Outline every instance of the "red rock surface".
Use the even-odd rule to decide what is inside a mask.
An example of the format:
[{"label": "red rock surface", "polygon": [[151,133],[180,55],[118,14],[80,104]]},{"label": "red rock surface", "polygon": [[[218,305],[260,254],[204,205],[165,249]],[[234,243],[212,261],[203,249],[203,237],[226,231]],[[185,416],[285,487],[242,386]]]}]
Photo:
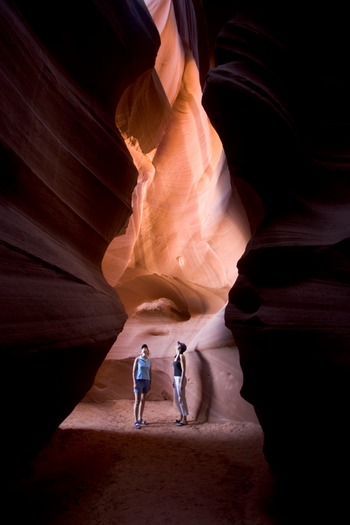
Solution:
[{"label": "red rock surface", "polygon": [[[310,10],[289,1],[283,8],[256,2],[213,11],[209,2],[153,2],[131,1],[61,2],[0,1],[0,28],[2,56],[0,83],[1,145],[1,343],[3,368],[2,391],[6,402],[6,470],[15,472],[42,449],[58,426],[84,397],[101,400],[132,398],[131,363],[143,342],[149,343],[156,372],[153,399],[167,399],[172,395],[170,362],[177,339],[187,341],[190,376],[188,394],[191,416],[199,421],[259,421],[264,432],[264,452],[273,472],[284,481],[300,470],[320,488],[348,467],[349,347],[349,122],[348,33],[342,6]],[[324,428],[324,419],[334,417],[337,426]],[[216,38],[215,61],[212,46]]]}]

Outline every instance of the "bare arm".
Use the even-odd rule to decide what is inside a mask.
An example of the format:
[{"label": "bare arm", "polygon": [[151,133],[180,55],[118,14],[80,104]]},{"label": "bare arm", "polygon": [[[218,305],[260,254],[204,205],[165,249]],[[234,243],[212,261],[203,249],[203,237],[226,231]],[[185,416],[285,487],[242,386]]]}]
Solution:
[{"label": "bare arm", "polygon": [[133,380],[133,384],[135,388],[136,385],[136,374],[138,358],[137,357],[134,361],[132,374]]},{"label": "bare arm", "polygon": [[182,370],[181,379],[181,385],[185,378],[186,370],[186,360],[184,355],[182,354],[180,354],[180,361]]}]

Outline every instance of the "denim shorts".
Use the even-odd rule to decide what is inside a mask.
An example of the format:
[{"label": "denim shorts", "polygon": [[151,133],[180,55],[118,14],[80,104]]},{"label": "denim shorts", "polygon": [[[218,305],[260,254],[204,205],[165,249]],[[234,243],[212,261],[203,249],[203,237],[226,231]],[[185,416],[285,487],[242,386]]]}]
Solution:
[{"label": "denim shorts", "polygon": [[149,392],[150,388],[150,380],[142,379],[138,379],[140,380],[136,380],[136,388],[134,388],[134,393],[143,393],[145,394]]}]

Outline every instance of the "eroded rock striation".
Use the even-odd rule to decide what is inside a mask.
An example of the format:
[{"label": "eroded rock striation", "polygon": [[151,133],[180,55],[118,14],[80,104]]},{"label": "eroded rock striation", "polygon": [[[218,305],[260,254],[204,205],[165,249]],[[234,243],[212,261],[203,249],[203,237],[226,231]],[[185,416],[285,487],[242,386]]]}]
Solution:
[{"label": "eroded rock striation", "polygon": [[1,311],[2,393],[5,409],[3,414],[6,466],[12,472],[30,459],[46,444],[52,433],[91,387],[97,370],[123,327],[127,316],[115,290],[108,285],[101,271],[101,260],[111,239],[125,230],[131,211],[131,195],[137,179],[137,172],[114,121],[115,108],[121,93],[127,85],[146,69],[152,67],[159,45],[159,36],[143,2],[85,2],[83,13],[80,4],[65,2],[42,3],[10,2],[2,0],[0,4],[1,44],[1,181]]},{"label": "eroded rock striation", "polygon": [[[131,395],[131,364],[140,343],[149,342],[157,374],[152,394],[155,400],[171,396],[171,358],[176,339],[186,340],[190,373],[188,395],[192,413],[198,420],[253,419],[252,406],[265,432],[264,452],[273,472],[284,482],[298,472],[306,482],[328,487],[348,468],[349,336],[349,124],[348,33],[342,7],[309,12],[304,6],[254,2],[213,9],[209,2],[183,0],[158,2],[93,0],[82,3],[55,1],[49,3],[0,0],[2,61],[0,81],[1,149],[1,340],[3,375],[1,384],[5,406],[6,470],[15,471],[28,461],[46,444],[57,427],[86,394],[101,399]],[[210,49],[216,38],[215,64]]]},{"label": "eroded rock striation", "polygon": [[[239,276],[230,292],[225,314],[226,325],[232,332],[239,349],[244,379],[241,395],[254,406],[264,432],[264,452],[273,472],[291,488],[290,480],[298,478],[297,494],[310,498],[310,486],[315,487],[315,499],[344,496],[344,481],[349,464],[349,426],[348,413],[350,374],[349,344],[350,340],[349,264],[350,204],[349,176],[350,131],[349,76],[346,66],[350,40],[340,16],[340,8],[310,10],[294,4],[270,8],[269,4],[260,7],[253,2],[250,9],[240,9],[221,29],[216,42],[217,67],[210,70],[204,90],[203,104],[223,143],[234,184],[241,189],[242,200],[248,195],[246,209],[251,222],[253,234],[238,264]],[[258,219],[249,195],[255,194],[260,205]]]}]

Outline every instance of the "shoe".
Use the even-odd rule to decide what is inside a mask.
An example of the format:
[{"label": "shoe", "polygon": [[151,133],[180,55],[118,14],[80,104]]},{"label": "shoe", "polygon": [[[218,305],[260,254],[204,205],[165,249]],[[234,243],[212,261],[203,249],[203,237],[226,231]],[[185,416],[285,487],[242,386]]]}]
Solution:
[{"label": "shoe", "polygon": [[134,424],[134,428],[137,429],[141,429],[141,425],[137,420]]},{"label": "shoe", "polygon": [[181,423],[181,419],[177,419],[176,418],[175,423],[179,424],[177,423]]},{"label": "shoe", "polygon": [[177,423],[176,422],[177,426],[185,426],[189,423],[181,421],[180,421]]},{"label": "shoe", "polygon": [[144,420],[144,419],[140,419],[142,420],[139,420],[139,424],[142,425],[148,425],[147,421]]}]

